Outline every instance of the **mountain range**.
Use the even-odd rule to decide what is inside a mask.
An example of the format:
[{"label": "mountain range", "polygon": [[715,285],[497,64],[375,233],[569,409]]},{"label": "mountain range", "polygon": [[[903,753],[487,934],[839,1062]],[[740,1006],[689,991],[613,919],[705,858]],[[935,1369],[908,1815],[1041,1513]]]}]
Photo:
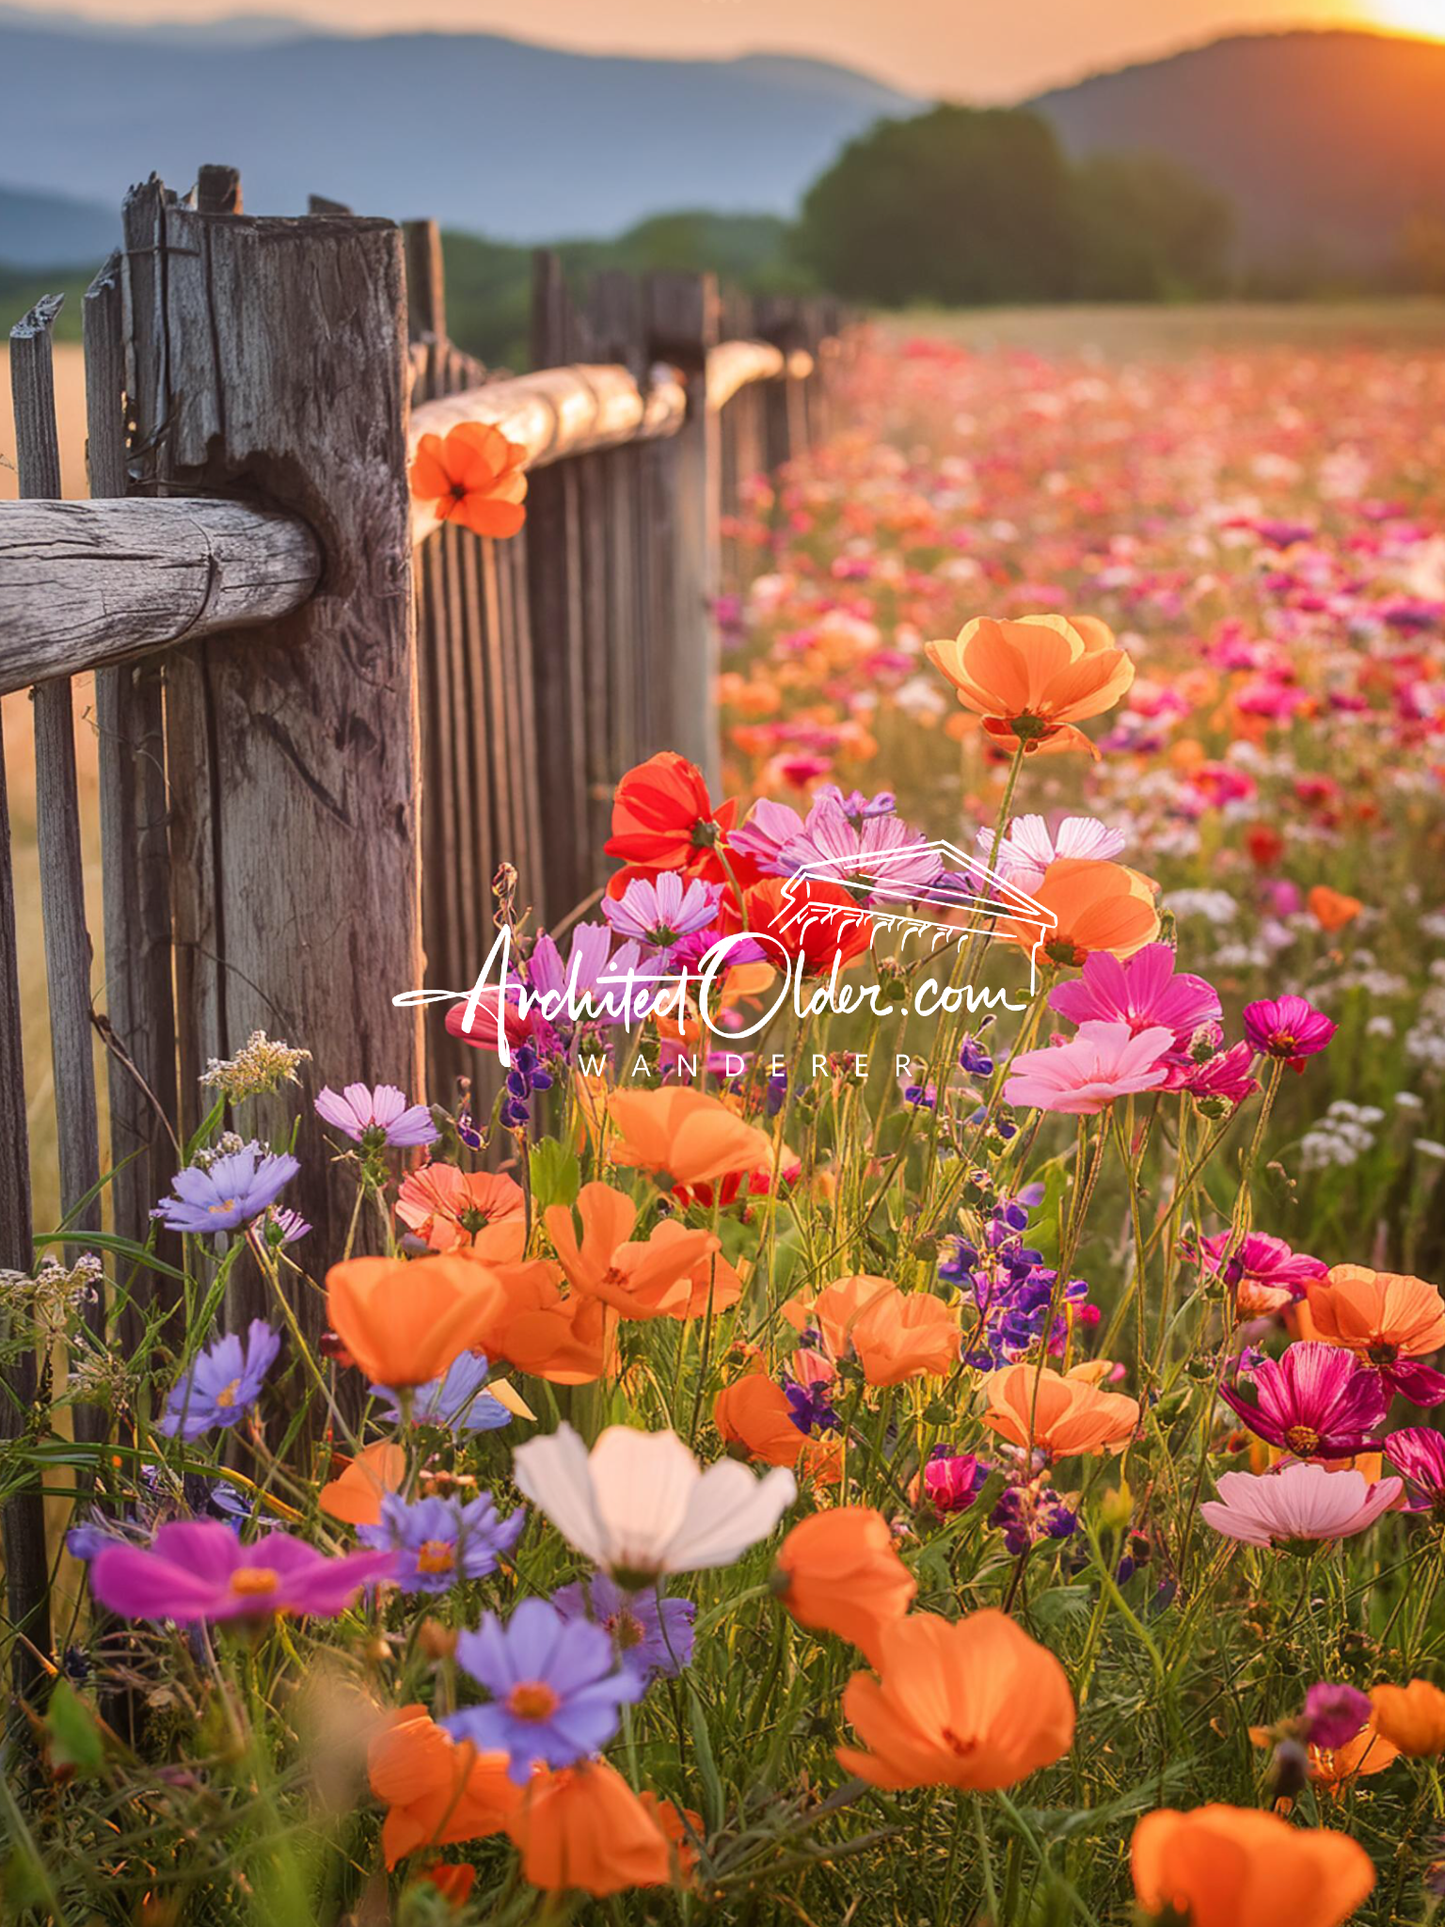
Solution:
[{"label": "mountain range", "polygon": [[[94,260],[114,231],[124,188],[153,171],[183,187],[206,159],[240,166],[248,206],[267,212],[300,212],[312,190],[376,215],[432,215],[450,228],[521,242],[614,234],[656,212],[687,207],[791,216],[807,186],[847,142],[881,117],[913,115],[929,104],[827,61],[761,54],[721,62],[584,55],[485,34],[334,35],[268,16],[122,30],[55,13],[0,6],[0,178],[0,263],[39,268]],[[1072,153],[1147,149],[1174,157],[1234,201],[1245,264],[1295,259],[1369,270],[1393,256],[1403,224],[1422,208],[1445,220],[1445,44],[1344,30],[1234,36],[1050,92],[1033,101]]]}]

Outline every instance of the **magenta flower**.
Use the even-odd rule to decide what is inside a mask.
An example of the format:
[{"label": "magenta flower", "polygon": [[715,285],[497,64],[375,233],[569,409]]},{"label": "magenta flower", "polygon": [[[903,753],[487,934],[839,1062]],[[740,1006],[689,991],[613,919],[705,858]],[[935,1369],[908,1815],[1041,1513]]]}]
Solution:
[{"label": "magenta flower", "polygon": [[390,1577],[395,1562],[392,1552],[365,1551],[332,1559],[286,1533],[273,1532],[245,1546],[228,1526],[217,1521],[181,1521],[162,1525],[147,1549],[116,1542],[97,1553],[90,1567],[91,1591],[102,1606],[124,1617],[190,1624],[267,1617],[280,1611],[334,1618],[351,1606],[363,1586]]},{"label": "magenta flower", "polygon": [[1083,1021],[1072,1041],[1018,1055],[1002,1092],[1007,1103],[1074,1115],[1096,1115],[1120,1096],[1161,1087],[1168,1075],[1163,1055],[1173,1047],[1173,1031],[1158,1025],[1133,1034],[1128,1024],[1091,1021]]},{"label": "magenta flower", "polygon": [[1281,998],[1256,1001],[1245,1007],[1243,1018],[1246,1037],[1255,1050],[1289,1063],[1291,1069],[1302,1070],[1305,1059],[1325,1050],[1337,1029],[1336,1023],[1298,994],[1290,994]]},{"label": "magenta flower", "polygon": [[1379,1448],[1373,1431],[1384,1421],[1389,1399],[1379,1374],[1364,1367],[1344,1348],[1316,1341],[1291,1344],[1280,1360],[1265,1359],[1249,1375],[1256,1399],[1248,1400],[1237,1387],[1221,1386],[1220,1395],[1252,1431],[1267,1441],[1299,1458],[1342,1459]]},{"label": "magenta flower", "polygon": [[1257,1081],[1249,1073],[1255,1054],[1248,1043],[1241,1042],[1218,1054],[1183,1074],[1181,1088],[1202,1101],[1226,1102],[1235,1107],[1259,1088]]},{"label": "magenta flower", "polygon": [[1302,1736],[1308,1744],[1327,1751],[1337,1750],[1358,1734],[1372,1714],[1372,1704],[1367,1694],[1345,1683],[1317,1682],[1307,1693],[1301,1718]]},{"label": "magenta flower", "polygon": [[1359,1470],[1331,1471],[1318,1464],[1291,1463],[1262,1476],[1237,1471],[1221,1475],[1217,1482],[1218,1499],[1204,1503],[1199,1510],[1206,1523],[1225,1536],[1258,1547],[1299,1542],[1330,1541],[1350,1537],[1368,1528],[1399,1499],[1402,1488],[1400,1479],[1384,1478],[1371,1485]]},{"label": "magenta flower", "polygon": [[1240,1288],[1240,1309],[1255,1314],[1277,1310],[1304,1297],[1308,1281],[1325,1277],[1329,1268],[1320,1260],[1306,1253],[1297,1253],[1283,1240],[1264,1233],[1249,1233],[1226,1261],[1225,1256],[1233,1234],[1227,1231],[1201,1240],[1201,1254],[1205,1268],[1217,1274],[1222,1269],[1227,1283]]},{"label": "magenta flower", "polygon": [[1412,1511],[1445,1511],[1445,1436],[1430,1427],[1404,1427],[1385,1438],[1383,1449],[1385,1456],[1406,1481],[1407,1499],[1406,1509]]},{"label": "magenta flower", "polygon": [[1176,952],[1166,943],[1147,944],[1124,963],[1104,950],[1089,953],[1078,979],[1059,984],[1049,996],[1049,1007],[1076,1025],[1092,1020],[1126,1024],[1134,1035],[1156,1025],[1172,1030],[1175,1050],[1185,1051],[1198,1027],[1221,1017],[1221,1003],[1213,987],[1200,977],[1175,971]]},{"label": "magenta flower", "polygon": [[325,1086],[315,1099],[315,1110],[327,1122],[367,1148],[398,1147],[421,1147],[435,1142],[440,1134],[426,1105],[408,1105],[404,1093],[393,1085],[379,1085],[373,1088],[354,1082],[339,1093]]}]

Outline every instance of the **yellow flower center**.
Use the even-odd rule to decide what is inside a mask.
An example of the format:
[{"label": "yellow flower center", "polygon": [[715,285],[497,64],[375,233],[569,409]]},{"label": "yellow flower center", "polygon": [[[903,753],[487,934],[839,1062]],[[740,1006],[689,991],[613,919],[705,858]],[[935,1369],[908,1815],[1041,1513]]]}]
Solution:
[{"label": "yellow flower center", "polygon": [[417,1556],[417,1565],[419,1573],[432,1574],[446,1573],[454,1570],[456,1561],[454,1543],[438,1540],[426,1540],[420,1546]]},{"label": "yellow flower center", "polygon": [[1299,1425],[1288,1429],[1284,1440],[1292,1452],[1304,1454],[1309,1454],[1318,1450],[1320,1443],[1320,1435],[1311,1427]]},{"label": "yellow flower center", "polygon": [[240,1386],[240,1378],[232,1380],[217,1396],[215,1402],[217,1407],[221,1409],[229,1409],[236,1403],[236,1396]]},{"label": "yellow flower center", "polygon": [[621,1609],[605,1621],[605,1628],[611,1635],[619,1650],[628,1650],[640,1644],[645,1636],[642,1624],[633,1614],[625,1609]]},{"label": "yellow flower center", "polygon": [[549,1685],[541,1681],[524,1681],[517,1684],[510,1692],[505,1703],[508,1712],[518,1719],[535,1722],[545,1721],[555,1713],[560,1704],[559,1697]]},{"label": "yellow flower center", "polygon": [[238,1200],[234,1197],[213,1204],[207,1207],[208,1213],[212,1215],[220,1215],[230,1212],[236,1207]]},{"label": "yellow flower center", "polygon": [[280,1582],[278,1573],[270,1567],[258,1566],[240,1566],[231,1575],[231,1587],[234,1592],[246,1596],[265,1596],[278,1590]]}]

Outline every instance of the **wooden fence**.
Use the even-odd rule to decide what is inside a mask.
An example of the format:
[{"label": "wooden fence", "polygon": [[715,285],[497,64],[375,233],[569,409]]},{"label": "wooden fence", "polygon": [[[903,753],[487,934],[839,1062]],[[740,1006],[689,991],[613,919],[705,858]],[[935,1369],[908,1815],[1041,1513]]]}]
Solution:
[{"label": "wooden fence", "polygon": [[[307,1101],[323,1081],[389,1082],[448,1101],[476,1059],[391,997],[421,984],[465,989],[491,944],[494,872],[510,862],[539,921],[557,922],[598,888],[612,786],[625,767],[663,747],[717,769],[715,598],[722,583],[721,523],[750,473],[782,464],[823,427],[837,316],[822,302],[725,303],[708,274],[599,275],[576,307],[552,255],[537,256],[532,375],[498,377],[449,343],[437,228],[360,218],[327,201],[297,220],[245,215],[234,170],[208,166],[185,198],[153,179],[125,200],[122,247],[84,297],[90,501],[61,503],[51,367],[52,302],[40,304],[10,335],[21,501],[0,504],[0,695],[33,686],[38,832],[61,1200],[77,1248],[100,1232],[103,1189],[116,1232],[142,1243],[200,1108],[199,1073],[258,1029],[310,1050],[292,1202],[312,1224],[317,1263],[343,1246],[350,1206]],[[406,476],[416,439],[466,421],[493,422],[528,451],[528,525],[508,542],[483,541],[412,506]],[[10,835],[0,755],[0,1267],[28,1274],[34,1258]],[[98,1014],[84,899],[71,678],[93,670],[100,774],[105,980]],[[43,1498],[29,1488],[4,1509],[8,1618],[40,1652],[49,1646]],[[0,1434],[14,1440],[38,1421],[36,1360],[8,1367]],[[111,1175],[103,1187],[92,1048],[97,1029],[107,1045]],[[240,1120],[247,1135],[287,1129],[294,1104],[253,1100]],[[297,1314],[316,1335],[322,1302],[312,1293]],[[103,1414],[79,1412],[80,1436],[102,1436]],[[232,1318],[264,1310],[239,1286]],[[165,1300],[165,1275],[130,1285]]]}]

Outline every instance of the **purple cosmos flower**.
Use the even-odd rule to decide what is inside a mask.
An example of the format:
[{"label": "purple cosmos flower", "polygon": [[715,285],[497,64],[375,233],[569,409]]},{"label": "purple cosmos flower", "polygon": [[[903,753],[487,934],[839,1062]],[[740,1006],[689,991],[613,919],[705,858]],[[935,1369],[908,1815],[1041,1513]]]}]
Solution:
[{"label": "purple cosmos flower", "polygon": [[288,1153],[266,1153],[255,1141],[205,1166],[194,1165],[179,1173],[173,1181],[174,1196],[164,1198],[151,1214],[173,1230],[201,1235],[230,1230],[249,1222],[272,1204],[281,1190],[300,1169],[299,1161]]},{"label": "purple cosmos flower", "polygon": [[381,1497],[379,1523],[359,1526],[357,1536],[364,1544],[395,1554],[394,1580],[404,1592],[442,1593],[461,1579],[482,1579],[495,1571],[500,1557],[514,1547],[526,1521],[521,1508],[502,1519],[489,1493],[464,1503],[457,1497],[427,1497],[409,1504],[393,1492]]},{"label": "purple cosmos flower", "polygon": [[1281,998],[1256,1001],[1246,1006],[1243,1015],[1246,1038],[1255,1050],[1285,1061],[1295,1070],[1302,1070],[1305,1059],[1325,1050],[1337,1029],[1336,1023],[1298,994],[1290,994]]},{"label": "purple cosmos flower", "polygon": [[548,932],[539,933],[526,964],[527,987],[518,1006],[524,1014],[534,1012],[534,999],[546,999],[541,1012],[553,1032],[569,1033],[576,1023],[597,1020],[612,1023],[625,1021],[626,1013],[618,1010],[607,992],[599,990],[600,980],[608,974],[613,937],[610,927],[605,923],[580,923],[574,927],[565,966],[555,939]]},{"label": "purple cosmos flower", "polygon": [[563,1587],[553,1597],[553,1604],[566,1619],[590,1621],[610,1635],[621,1667],[634,1673],[645,1686],[655,1674],[675,1678],[692,1661],[696,1607],[693,1601],[665,1597],[658,1591],[626,1592],[606,1573],[595,1573],[588,1579]]},{"label": "purple cosmos flower", "polygon": [[644,1689],[636,1672],[617,1667],[613,1639],[602,1627],[567,1617],[544,1599],[523,1600],[505,1624],[494,1614],[486,1614],[477,1630],[459,1635],[456,1656],[461,1668],[493,1696],[489,1702],[449,1716],[441,1722],[455,1738],[471,1741],[480,1751],[503,1750],[510,1755],[508,1775],[518,1786],[526,1785],[535,1761],[563,1767],[597,1752],[618,1730],[620,1705],[640,1699]]},{"label": "purple cosmos flower", "polygon": [[1176,954],[1169,944],[1157,943],[1144,946],[1124,963],[1104,950],[1089,953],[1078,979],[1059,984],[1049,995],[1049,1007],[1076,1025],[1091,1020],[1126,1023],[1133,1035],[1155,1025],[1173,1030],[1176,1050],[1185,1053],[1198,1026],[1220,1018],[1222,1006],[1214,988],[1200,977],[1175,971]]},{"label": "purple cosmos flower", "polygon": [[264,1233],[267,1242],[274,1247],[282,1247],[296,1242],[310,1233],[312,1226],[295,1210],[273,1205],[268,1208],[265,1216]]},{"label": "purple cosmos flower", "polygon": [[1429,1427],[1407,1427],[1393,1432],[1384,1440],[1383,1453],[1406,1481],[1406,1510],[1445,1512],[1445,1435]]},{"label": "purple cosmos flower", "polygon": [[1371,1715],[1372,1705],[1368,1695],[1347,1684],[1320,1682],[1312,1686],[1307,1693],[1301,1718],[1304,1739],[1309,1744],[1326,1751],[1333,1751],[1343,1746],[1359,1732]]},{"label": "purple cosmos flower", "polygon": [[418,1147],[434,1143],[440,1135],[426,1105],[408,1105],[404,1093],[394,1086],[383,1084],[373,1088],[354,1082],[339,1093],[325,1086],[315,1100],[315,1110],[325,1120],[368,1149],[386,1147]]},{"label": "purple cosmos flower", "polygon": [[263,1319],[252,1320],[245,1343],[235,1334],[225,1334],[199,1355],[170,1391],[165,1414],[156,1428],[162,1434],[191,1441],[214,1428],[233,1428],[257,1399],[266,1373],[280,1351],[280,1337]]},{"label": "purple cosmos flower", "polygon": [[[510,1422],[511,1412],[485,1389],[490,1368],[487,1358],[479,1352],[462,1352],[443,1375],[416,1388],[412,1396],[411,1423],[435,1426],[459,1436],[500,1429]],[[402,1414],[394,1390],[373,1383],[369,1388],[372,1395],[384,1401],[383,1413],[394,1424],[401,1422]]]},{"label": "purple cosmos flower", "polygon": [[936,883],[945,872],[940,854],[903,820],[891,815],[866,815],[855,823],[836,797],[824,795],[815,800],[799,832],[782,846],[778,858],[783,874],[791,874],[806,866],[826,865],[842,884],[860,884],[885,893],[890,900],[909,901],[914,891]]},{"label": "purple cosmos flower", "polygon": [[93,1594],[103,1607],[122,1616],[188,1624],[265,1617],[280,1611],[334,1618],[350,1606],[363,1586],[388,1578],[393,1568],[393,1555],[370,1550],[332,1559],[286,1533],[273,1532],[245,1546],[226,1524],[210,1521],[173,1522],[161,1527],[149,1548],[116,1543],[103,1547],[89,1567]]},{"label": "purple cosmos flower", "polygon": [[652,880],[634,878],[619,899],[603,898],[603,915],[614,933],[666,954],[683,938],[714,923],[721,892],[720,886],[694,879],[686,881],[676,872],[662,872]]},{"label": "purple cosmos flower", "polygon": [[803,832],[802,818],[791,807],[763,798],[754,804],[743,824],[730,835],[730,847],[753,859],[767,873],[781,875],[790,873],[780,858],[783,847]]},{"label": "purple cosmos flower", "polygon": [[1256,1396],[1252,1403],[1236,1387],[1222,1386],[1219,1394],[1253,1432],[1300,1459],[1339,1459],[1378,1449],[1379,1441],[1372,1435],[1385,1417],[1389,1399],[1379,1374],[1364,1367],[1347,1350],[1321,1341],[1291,1344],[1280,1360],[1265,1359],[1255,1366],[1250,1377]]}]

